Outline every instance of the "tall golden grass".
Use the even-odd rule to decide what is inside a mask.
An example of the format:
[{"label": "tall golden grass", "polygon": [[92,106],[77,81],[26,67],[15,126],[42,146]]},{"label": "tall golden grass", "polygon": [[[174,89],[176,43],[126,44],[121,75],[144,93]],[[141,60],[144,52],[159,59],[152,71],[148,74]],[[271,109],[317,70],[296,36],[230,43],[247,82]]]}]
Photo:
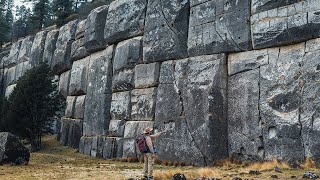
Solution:
[{"label": "tall golden grass", "polygon": [[277,159],[274,159],[270,161],[259,162],[253,163],[249,165],[245,168],[243,168],[247,171],[254,170],[263,171],[267,170],[271,170],[276,166],[280,168],[281,169],[290,169],[290,167],[287,163],[278,161]]}]

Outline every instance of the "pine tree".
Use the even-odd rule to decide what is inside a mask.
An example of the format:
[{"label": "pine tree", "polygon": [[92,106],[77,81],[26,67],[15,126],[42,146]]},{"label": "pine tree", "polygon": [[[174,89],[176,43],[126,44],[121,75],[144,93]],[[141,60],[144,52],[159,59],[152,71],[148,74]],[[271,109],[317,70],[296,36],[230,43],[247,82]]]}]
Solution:
[{"label": "pine tree", "polygon": [[73,8],[73,1],[71,0],[54,0],[53,3],[53,12],[56,17],[56,25],[61,26],[67,23],[68,21],[68,19],[67,18],[74,13]]},{"label": "pine tree", "polygon": [[50,70],[49,66],[45,64],[41,64],[28,71],[19,79],[15,88],[8,100],[8,109],[7,113],[2,122],[3,122],[2,126],[5,130],[15,134],[21,137],[27,138],[31,143],[33,150],[39,150],[41,147],[41,136],[50,129],[52,124],[53,118],[58,110],[60,110],[61,106],[63,103],[63,99],[54,86],[51,81]]}]

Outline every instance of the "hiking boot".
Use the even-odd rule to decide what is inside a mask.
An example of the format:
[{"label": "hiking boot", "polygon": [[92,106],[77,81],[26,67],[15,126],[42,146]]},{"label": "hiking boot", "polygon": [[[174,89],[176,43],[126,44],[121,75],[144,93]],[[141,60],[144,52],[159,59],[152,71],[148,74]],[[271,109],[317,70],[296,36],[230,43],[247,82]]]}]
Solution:
[{"label": "hiking boot", "polygon": [[148,177],[148,180],[154,180],[153,176],[149,176],[151,177]]}]

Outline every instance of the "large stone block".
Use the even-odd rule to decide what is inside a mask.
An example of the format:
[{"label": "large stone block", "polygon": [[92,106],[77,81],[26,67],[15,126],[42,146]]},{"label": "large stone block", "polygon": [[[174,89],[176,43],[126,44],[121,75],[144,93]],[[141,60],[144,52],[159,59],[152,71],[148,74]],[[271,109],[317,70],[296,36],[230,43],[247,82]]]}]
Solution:
[{"label": "large stone block", "polygon": [[149,88],[147,89],[136,89],[131,92],[131,105],[132,103],[131,118],[132,120],[145,121],[153,121],[154,119],[155,108],[156,98],[156,88]]},{"label": "large stone block", "polygon": [[52,62],[55,49],[56,49],[56,45],[57,39],[59,35],[59,30],[52,30],[47,33],[46,41],[45,42],[43,56],[43,61],[41,62],[45,62],[49,65],[52,66]]},{"label": "large stone block", "polygon": [[3,60],[3,66],[6,67],[11,67],[17,64],[19,54],[20,46],[21,48],[21,44],[22,40],[18,41],[12,44],[10,51],[10,52],[6,58],[4,59]]},{"label": "large stone block", "polygon": [[22,40],[20,49],[19,50],[19,54],[17,63],[27,61],[31,60],[30,59],[31,50],[34,38],[33,36],[30,36],[26,37],[26,38]]},{"label": "large stone block", "polygon": [[123,137],[124,132],[125,122],[124,120],[111,120],[109,126],[109,136],[116,137]]},{"label": "large stone block", "polygon": [[134,70],[132,69],[127,69],[129,70],[125,70],[118,72],[119,73],[113,75],[112,86],[112,88],[113,92],[122,91],[126,91],[134,89]]},{"label": "large stone block", "polygon": [[124,158],[129,157],[137,157],[137,152],[136,143],[134,139],[124,139],[123,142],[123,156]]},{"label": "large stone block", "polygon": [[192,6],[190,12],[188,47],[189,55],[193,56],[226,52],[244,51],[250,49],[251,47],[249,17],[250,19],[250,0],[238,1],[231,1],[227,2],[219,0],[219,1],[212,0],[198,4],[197,0],[191,0]]},{"label": "large stone block", "polygon": [[84,95],[82,96],[77,96],[75,103],[74,118],[77,119],[83,119],[84,117],[85,100],[86,96]]},{"label": "large stone block", "polygon": [[87,80],[89,64],[90,60],[90,56],[89,56],[85,58],[74,62],[72,66],[72,68],[70,74],[69,93],[69,95],[73,95],[77,96],[78,95],[82,95],[86,94],[87,90]]},{"label": "large stone block", "polygon": [[229,78],[229,82],[228,87],[229,87],[228,96],[228,120],[229,152],[230,156],[239,160],[263,160],[264,156],[264,150],[262,132],[262,125],[260,121],[259,102],[259,96],[260,86],[259,88],[260,76],[259,78],[260,68],[234,75]]},{"label": "large stone block", "polygon": [[131,102],[130,91],[125,91],[127,92],[123,92],[113,93],[112,96],[111,108],[110,110],[111,114],[111,118],[114,120],[130,120],[131,110]]},{"label": "large stone block", "polygon": [[251,17],[252,35],[254,49],[258,49],[283,45],[291,44],[300,42],[320,36],[320,32],[318,30],[320,26],[320,1],[309,0],[311,1],[305,1],[278,8],[273,9],[255,14]]},{"label": "large stone block", "polygon": [[24,75],[25,72],[31,68],[31,64],[30,66],[29,61],[24,61],[26,62],[22,62],[16,65],[15,76],[15,80],[19,80],[20,77]]},{"label": "large stone block", "polygon": [[134,68],[137,63],[142,62],[142,37],[137,37],[131,39],[120,42],[117,46],[116,51],[115,49],[115,54],[113,66],[113,73],[115,74],[124,69],[130,69]]},{"label": "large stone block", "polygon": [[65,146],[68,146],[73,148],[78,149],[79,147],[80,140],[82,136],[82,121],[80,120],[71,119],[67,118],[62,118],[61,121],[61,129],[60,133],[61,133],[60,139],[60,143]]},{"label": "large stone block", "polygon": [[106,135],[108,132],[109,123],[111,118],[110,116],[111,96],[112,70],[113,46],[109,46],[106,50],[101,51],[91,55],[89,67],[88,72],[88,81],[86,98],[84,118],[84,135]]},{"label": "large stone block", "polygon": [[12,67],[3,71],[5,71],[4,74],[4,87],[6,87],[10,85],[15,83],[16,82],[15,75],[16,70],[16,66],[14,66]]},{"label": "large stone block", "polygon": [[84,38],[85,34],[86,27],[86,23],[87,19],[83,20],[78,23],[75,35],[75,39],[77,40],[83,38]]},{"label": "large stone block", "polygon": [[126,121],[124,133],[123,137],[126,139],[135,139],[137,135],[142,134],[145,128],[149,127],[153,127],[154,123],[155,122],[147,121],[128,121],[127,123]]},{"label": "large stone block", "polygon": [[143,34],[144,29],[144,25],[147,2],[146,0],[133,0],[129,1],[125,0],[112,1],[109,7],[107,19],[106,19],[104,36],[107,43],[112,44],[133,37],[138,36]]},{"label": "large stone block", "polygon": [[77,25],[79,21],[75,20],[70,22],[63,26],[59,29],[59,35],[56,44],[56,49],[54,53],[52,61],[52,65],[53,73],[59,75],[64,72],[70,69],[71,67],[71,45],[75,38],[75,33]]},{"label": "large stone block", "polygon": [[123,139],[121,138],[106,138],[106,142],[103,149],[103,158],[105,159],[122,158],[123,150]]},{"label": "large stone block", "polygon": [[39,32],[35,35],[34,40],[32,44],[31,52],[30,57],[30,64],[33,66],[37,65],[41,62],[43,61],[43,56],[45,45],[46,38],[48,31],[43,31]]},{"label": "large stone block", "polygon": [[85,35],[84,33],[85,48],[90,52],[94,52],[99,50],[105,48],[104,30],[105,26],[109,26],[108,24],[106,25],[106,21],[109,5],[104,5],[106,6],[101,6],[91,11],[92,12],[88,15],[87,20],[85,26]]},{"label": "large stone block", "polygon": [[163,1],[155,0],[151,0],[148,2],[148,6],[145,25],[144,42],[143,54],[145,63],[146,62],[164,61],[166,60],[184,58],[188,56],[187,49],[187,44],[188,34],[189,0],[182,1],[162,0]]},{"label": "large stone block", "polygon": [[79,147],[79,152],[83,153],[87,155],[91,155],[91,151],[93,142],[93,138],[91,137],[82,136],[80,140]]},{"label": "large stone block", "polygon": [[160,68],[160,64],[158,63],[152,63],[150,64],[141,64],[136,66],[135,69],[135,88],[142,88],[153,87],[157,85],[158,85],[159,80]]},{"label": "large stone block", "polygon": [[251,6],[251,10],[252,14],[254,14],[265,11],[273,9],[278,8],[292,4],[300,2],[299,0],[285,0],[281,1],[273,0],[250,0],[252,1]]},{"label": "large stone block", "polygon": [[84,42],[84,38],[81,38],[76,40],[72,43],[71,50],[71,60],[72,62],[80,59],[85,57],[89,55],[89,54],[84,46],[85,40]]},{"label": "large stone block", "polygon": [[226,59],[225,55],[213,55],[201,56],[180,60],[174,62],[170,61],[166,63],[162,66],[161,77],[171,77],[158,87],[157,100],[155,119],[155,129],[166,129],[167,133],[163,134],[156,142],[160,158],[164,160],[174,159],[178,161],[182,161],[199,165],[205,165],[209,164],[215,160],[227,157],[227,122],[226,118],[227,110],[227,97],[226,92],[227,76]]},{"label": "large stone block", "polygon": [[66,100],[67,106],[66,105],[65,116],[68,118],[73,118],[74,116],[76,102],[76,98],[78,97],[72,96],[68,96]]},{"label": "large stone block", "polygon": [[69,93],[69,89],[70,75],[70,71],[70,70],[63,73],[60,75],[59,86],[59,91],[64,97],[65,98],[67,97]]}]

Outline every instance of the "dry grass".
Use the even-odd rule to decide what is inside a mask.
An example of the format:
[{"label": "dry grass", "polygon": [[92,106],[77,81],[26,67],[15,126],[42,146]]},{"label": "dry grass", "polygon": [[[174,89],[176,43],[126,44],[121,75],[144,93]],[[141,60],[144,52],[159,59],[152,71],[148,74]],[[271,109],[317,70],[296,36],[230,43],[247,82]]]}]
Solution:
[{"label": "dry grass", "polygon": [[254,170],[262,171],[271,170],[276,166],[280,168],[281,169],[290,169],[290,167],[287,163],[278,161],[277,159],[272,159],[274,160],[262,162],[258,162],[251,164],[245,168],[243,168],[247,171]]},{"label": "dry grass", "polygon": [[317,167],[316,163],[310,158],[306,158],[304,162],[305,163],[300,164],[300,167],[305,170],[314,169],[318,168]]}]

